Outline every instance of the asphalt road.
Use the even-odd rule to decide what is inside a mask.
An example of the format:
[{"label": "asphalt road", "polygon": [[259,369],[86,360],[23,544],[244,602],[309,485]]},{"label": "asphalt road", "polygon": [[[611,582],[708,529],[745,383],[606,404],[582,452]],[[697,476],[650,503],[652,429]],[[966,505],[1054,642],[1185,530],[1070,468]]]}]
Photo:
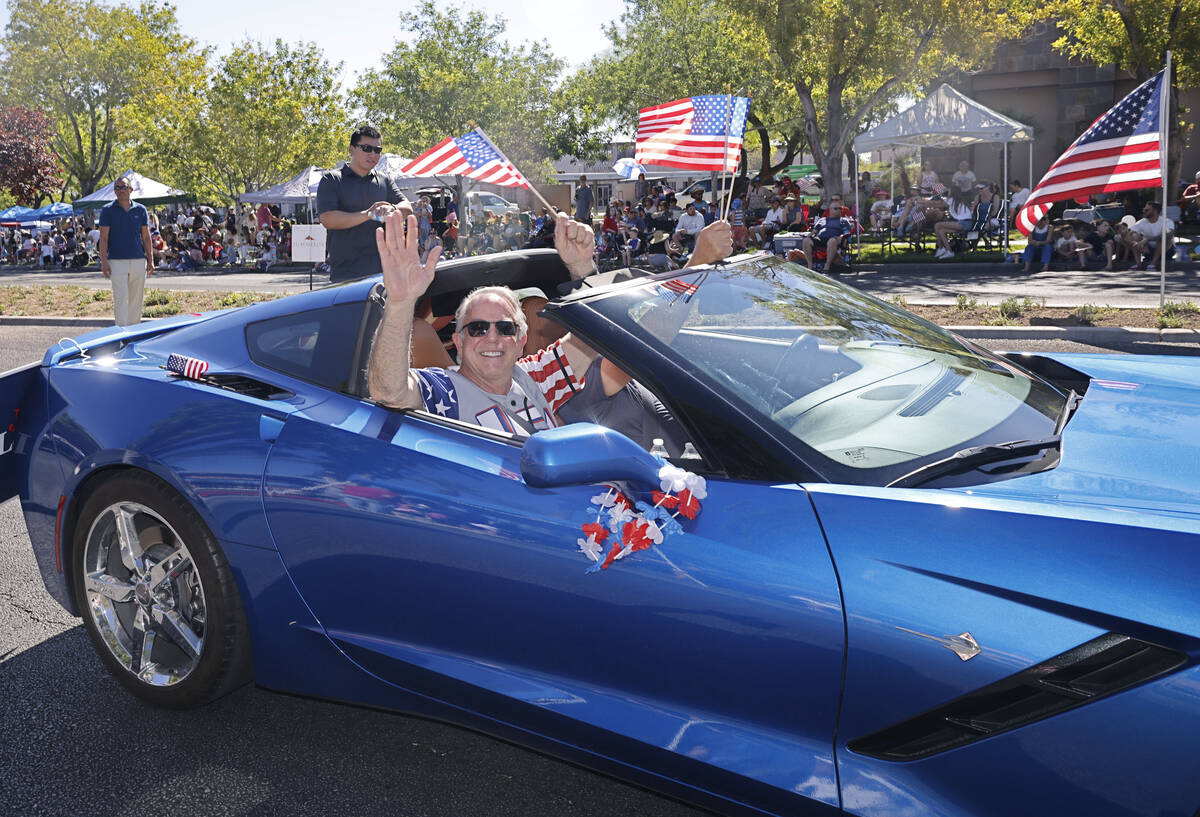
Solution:
[{"label": "asphalt road", "polygon": [[[17,501],[0,504],[0,815],[158,815],[162,813],[270,816],[365,814],[596,817],[679,817],[706,813],[499,741],[424,720],[281,695],[247,687],[203,709],[181,713],[154,709],[135,700],[102,668],[78,619],[71,618],[45,593],[33,559]],[[45,348],[71,329],[0,327],[0,371],[40,358]],[[991,345],[1017,351],[1097,351],[1074,343],[997,341]],[[1146,344],[1138,352],[1200,354],[1200,348]]]}]

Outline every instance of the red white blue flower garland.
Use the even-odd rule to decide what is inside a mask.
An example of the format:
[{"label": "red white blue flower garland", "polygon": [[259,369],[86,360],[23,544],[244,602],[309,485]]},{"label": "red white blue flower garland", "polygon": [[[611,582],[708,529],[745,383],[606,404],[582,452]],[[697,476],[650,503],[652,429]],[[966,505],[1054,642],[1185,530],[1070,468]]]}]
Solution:
[{"label": "red white blue flower garland", "polygon": [[[615,562],[633,553],[661,543],[666,536],[684,532],[678,518],[695,519],[701,509],[699,500],[707,498],[705,478],[665,462],[659,470],[660,489],[649,494],[652,502],[632,500],[618,488],[610,485],[606,492],[592,497],[590,503],[598,508],[594,520],[582,525],[583,538],[577,540],[580,551],[593,562],[588,573],[607,569]],[[605,555],[604,547],[611,533],[614,537]]]}]

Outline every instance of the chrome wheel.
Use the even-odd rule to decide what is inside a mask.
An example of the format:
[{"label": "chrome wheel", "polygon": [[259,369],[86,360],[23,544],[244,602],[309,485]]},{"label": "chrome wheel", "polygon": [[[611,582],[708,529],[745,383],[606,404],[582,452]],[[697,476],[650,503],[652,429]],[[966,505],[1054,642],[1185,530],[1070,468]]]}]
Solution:
[{"label": "chrome wheel", "polygon": [[203,654],[207,629],[208,607],[197,567],[184,541],[163,517],[147,506],[131,501],[117,501],[97,512],[85,539],[83,554],[83,589],[87,610],[98,637],[116,661],[140,681],[154,687],[169,687],[184,680],[195,670]]}]

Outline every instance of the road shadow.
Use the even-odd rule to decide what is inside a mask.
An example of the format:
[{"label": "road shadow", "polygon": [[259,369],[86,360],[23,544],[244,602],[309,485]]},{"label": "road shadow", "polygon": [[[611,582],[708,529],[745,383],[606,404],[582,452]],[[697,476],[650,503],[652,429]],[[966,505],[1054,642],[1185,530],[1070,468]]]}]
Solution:
[{"label": "road shadow", "polygon": [[598,817],[621,813],[667,817],[696,817],[704,813],[601,776],[471,732],[425,720],[272,693],[248,686],[204,708],[183,712],[163,710],[141,703],[106,672],[80,624],[0,663],[0,815],[158,815],[163,813],[294,817],[298,815],[361,814],[433,815],[442,814],[530,815]]}]

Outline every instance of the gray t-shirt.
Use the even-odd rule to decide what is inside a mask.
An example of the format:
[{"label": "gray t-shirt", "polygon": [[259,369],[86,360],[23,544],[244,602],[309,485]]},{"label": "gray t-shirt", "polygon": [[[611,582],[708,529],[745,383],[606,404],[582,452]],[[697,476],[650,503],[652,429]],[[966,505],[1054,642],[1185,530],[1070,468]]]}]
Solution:
[{"label": "gray t-shirt", "polygon": [[671,457],[676,458],[681,455],[686,436],[679,424],[668,409],[637,381],[632,381],[611,397],[605,397],[600,370],[603,358],[597,357],[588,368],[583,385],[557,412],[562,423],[591,422],[619,431],[648,450],[652,447],[654,439],[662,439]]},{"label": "gray t-shirt", "polygon": [[576,219],[580,221],[589,221],[591,216],[591,212],[593,201],[593,193],[590,186],[585,185],[578,188],[575,193],[576,209]]},{"label": "gray t-shirt", "polygon": [[[404,199],[394,180],[373,170],[365,176],[359,176],[347,164],[323,174],[319,183],[316,200],[317,213],[332,211],[361,212],[380,200],[399,205]],[[369,220],[348,229],[331,229],[326,232],[331,281],[343,281],[381,273],[381,264],[375,241],[375,231],[379,223]]]}]

